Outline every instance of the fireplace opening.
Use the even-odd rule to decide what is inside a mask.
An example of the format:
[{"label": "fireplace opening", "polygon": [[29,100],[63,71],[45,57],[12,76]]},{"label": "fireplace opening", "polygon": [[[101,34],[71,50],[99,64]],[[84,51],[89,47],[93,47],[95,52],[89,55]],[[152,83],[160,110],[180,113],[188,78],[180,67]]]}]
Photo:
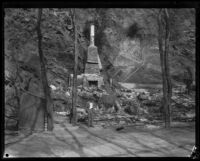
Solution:
[{"label": "fireplace opening", "polygon": [[96,86],[94,87],[98,86],[98,81],[88,81],[89,86]]}]

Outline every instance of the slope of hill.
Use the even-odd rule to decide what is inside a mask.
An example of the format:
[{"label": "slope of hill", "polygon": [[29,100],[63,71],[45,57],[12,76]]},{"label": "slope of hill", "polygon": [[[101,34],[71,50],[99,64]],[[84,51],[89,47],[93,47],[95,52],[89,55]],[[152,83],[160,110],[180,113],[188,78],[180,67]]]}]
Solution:
[{"label": "slope of hill", "polygon": [[[110,8],[104,9],[91,9],[76,9],[76,22],[78,30],[78,44],[79,62],[78,73],[80,74],[84,71],[87,54],[87,49],[90,37],[89,27],[91,21],[95,23],[95,44],[98,48],[99,55],[104,69],[106,70],[108,76],[118,81],[134,83],[161,83],[161,74],[160,59],[157,42],[157,25],[155,20],[156,10],[150,9],[114,9]],[[48,72],[52,75],[50,79],[57,79],[59,74],[60,79],[67,78],[73,72],[74,62],[73,35],[72,24],[72,19],[70,19],[70,9],[44,9],[44,20],[42,24],[43,36],[43,49],[46,59]],[[11,57],[15,55],[17,61],[21,61],[22,65],[29,65],[38,70],[40,69],[37,61],[31,59],[37,55],[37,37],[35,32],[30,29],[35,28],[35,23],[37,18],[35,9],[19,9],[11,10],[7,9],[5,13],[6,14],[5,23],[5,53]],[[170,67],[172,78],[176,78],[176,81],[182,82],[188,69],[192,71],[193,81],[195,78],[195,49],[194,33],[195,21],[194,12],[190,9],[182,9],[180,10],[171,10],[172,22],[171,30],[173,37],[173,41],[171,41],[170,56]],[[9,60],[15,64],[10,58],[6,57],[7,61]],[[174,37],[179,38],[176,41]],[[182,65],[178,62],[182,61]],[[15,19],[19,21],[12,21]]]}]

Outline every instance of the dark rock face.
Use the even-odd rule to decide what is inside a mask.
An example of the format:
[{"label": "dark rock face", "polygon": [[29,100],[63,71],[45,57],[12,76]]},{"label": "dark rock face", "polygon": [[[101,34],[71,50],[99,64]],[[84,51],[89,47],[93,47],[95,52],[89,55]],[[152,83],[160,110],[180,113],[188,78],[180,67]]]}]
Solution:
[{"label": "dark rock face", "polygon": [[44,106],[44,101],[41,99],[31,95],[24,93],[21,98],[21,102],[20,105],[21,105],[19,113],[19,129],[20,131],[24,131],[25,130],[26,132],[37,131],[43,131],[44,129]]},{"label": "dark rock face", "polygon": [[30,82],[28,90],[29,93],[25,92],[22,95],[20,99],[19,121],[19,130],[23,132],[29,132],[27,133],[34,131],[42,131],[44,130],[45,122],[45,116],[44,118],[45,112],[45,103],[43,98],[40,97],[44,97],[44,95],[41,87],[42,87],[38,80],[36,79],[34,79]]}]

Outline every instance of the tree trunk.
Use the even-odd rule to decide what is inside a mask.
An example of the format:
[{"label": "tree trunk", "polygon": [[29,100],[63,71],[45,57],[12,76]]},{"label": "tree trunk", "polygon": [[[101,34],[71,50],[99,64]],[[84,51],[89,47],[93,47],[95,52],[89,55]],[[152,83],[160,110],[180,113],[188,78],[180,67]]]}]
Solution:
[{"label": "tree trunk", "polygon": [[72,109],[71,114],[72,114],[70,122],[74,125],[76,125],[77,121],[76,103],[77,97],[77,69],[78,61],[77,46],[77,36],[76,25],[75,14],[75,10],[74,8],[73,14],[73,18],[74,34],[74,66],[73,81],[72,96]]},{"label": "tree trunk", "polygon": [[41,78],[43,86],[45,97],[45,103],[47,119],[47,129],[48,131],[52,131],[53,129],[53,105],[50,93],[50,89],[48,85],[47,77],[46,72],[44,58],[42,48],[42,35],[40,27],[42,14],[42,8],[38,9],[38,19],[37,26],[38,42],[38,50],[40,59],[41,69]]},{"label": "tree trunk", "polygon": [[164,29],[165,33],[164,38],[164,46],[163,43],[163,37],[162,33],[163,31],[162,16],[161,18],[162,12],[162,8],[158,16],[158,40],[160,56],[161,66],[162,71],[163,87],[163,103],[164,113],[165,127],[168,128],[170,127],[171,117],[171,110],[170,112],[171,106],[171,94],[172,96],[171,82],[169,70],[168,56],[169,46],[169,31],[168,14],[166,9],[165,12],[165,25]]},{"label": "tree trunk", "polygon": [[165,18],[165,26],[166,24],[165,28],[166,32],[165,33],[165,54],[164,52],[165,60],[164,58],[165,62],[165,66],[167,83],[167,100],[168,104],[166,105],[168,105],[166,109],[166,127],[170,127],[170,124],[172,120],[171,119],[171,104],[172,90],[171,79],[170,75],[169,60],[169,40],[170,36],[169,25],[169,17],[168,10],[166,9],[164,10]]}]

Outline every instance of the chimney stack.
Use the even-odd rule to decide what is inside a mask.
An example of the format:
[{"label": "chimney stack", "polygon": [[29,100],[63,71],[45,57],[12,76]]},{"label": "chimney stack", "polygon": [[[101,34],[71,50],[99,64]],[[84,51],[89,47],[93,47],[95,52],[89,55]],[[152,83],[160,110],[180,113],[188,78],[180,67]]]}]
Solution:
[{"label": "chimney stack", "polygon": [[90,46],[94,46],[94,38],[95,34],[94,30],[94,26],[95,25],[91,24],[90,31]]}]

